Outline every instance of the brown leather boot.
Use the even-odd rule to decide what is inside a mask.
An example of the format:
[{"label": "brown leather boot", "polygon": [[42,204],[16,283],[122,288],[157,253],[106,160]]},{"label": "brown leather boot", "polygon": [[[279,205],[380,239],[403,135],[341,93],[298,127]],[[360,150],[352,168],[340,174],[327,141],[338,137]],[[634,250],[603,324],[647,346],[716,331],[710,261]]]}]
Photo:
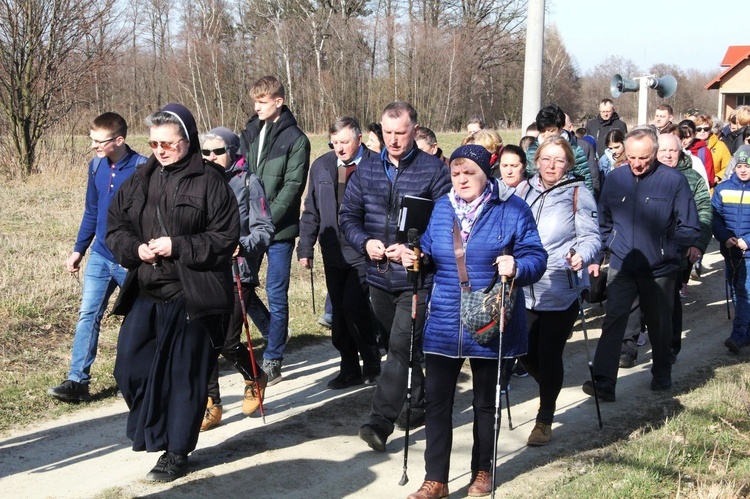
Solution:
[{"label": "brown leather boot", "polygon": [[409,495],[407,499],[439,499],[448,497],[449,493],[447,483],[443,483],[434,481],[425,481],[417,492]]},{"label": "brown leather boot", "polygon": [[528,438],[527,442],[527,446],[544,446],[550,443],[551,439],[551,425],[537,422],[531,433]]},{"label": "brown leather boot", "polygon": [[482,497],[490,495],[492,484],[492,477],[490,472],[486,471],[478,471],[468,490],[468,496],[473,497]]},{"label": "brown leather boot", "polygon": [[222,414],[223,410],[221,405],[215,405],[211,397],[209,396],[206,410],[204,416],[200,429],[200,431],[205,431],[210,429],[220,424],[222,418]]},{"label": "brown leather boot", "polygon": [[243,414],[248,416],[256,412],[259,408],[261,399],[263,399],[268,378],[265,372],[261,368],[259,376],[258,385],[256,388],[256,382],[252,380],[246,380],[242,410]]}]

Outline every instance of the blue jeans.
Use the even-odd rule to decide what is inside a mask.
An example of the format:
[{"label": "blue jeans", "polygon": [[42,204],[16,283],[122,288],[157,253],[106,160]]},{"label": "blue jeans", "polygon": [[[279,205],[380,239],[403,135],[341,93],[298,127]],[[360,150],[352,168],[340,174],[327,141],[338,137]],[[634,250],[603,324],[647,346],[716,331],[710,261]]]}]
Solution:
[{"label": "blue jeans", "polygon": [[750,343],[750,281],[748,277],[746,262],[744,258],[739,259],[730,257],[725,259],[725,269],[726,277],[729,283],[732,294],[732,298],[735,308],[735,315],[732,328],[731,337],[740,347]]},{"label": "blue jeans", "polygon": [[96,252],[92,251],[85,269],[82,290],[82,300],[72,350],[72,355],[68,379],[80,383],[88,384],[90,377],[90,369],[96,357],[100,324],[110,298],[116,287],[123,285],[127,270],[116,263],[109,260]]},{"label": "blue jeans", "polygon": [[289,317],[288,294],[294,241],[284,241],[274,242],[270,245],[267,252],[268,263],[267,267],[266,290],[270,315],[270,322],[267,347],[263,355],[263,359],[274,360],[282,360],[287,337]]}]

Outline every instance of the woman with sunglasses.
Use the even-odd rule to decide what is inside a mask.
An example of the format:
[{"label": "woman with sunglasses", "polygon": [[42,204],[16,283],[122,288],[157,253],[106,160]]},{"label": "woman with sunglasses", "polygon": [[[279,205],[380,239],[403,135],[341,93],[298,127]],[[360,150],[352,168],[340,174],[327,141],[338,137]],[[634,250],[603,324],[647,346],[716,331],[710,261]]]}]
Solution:
[{"label": "woman with sunglasses", "polygon": [[136,451],[163,452],[146,480],[168,482],[187,474],[189,453],[195,449],[207,401],[207,381],[223,344],[228,320],[233,308],[231,257],[237,245],[240,231],[238,205],[219,167],[202,159],[195,121],[190,111],[180,104],[170,104],[146,118],[153,155],[120,188],[109,209],[106,241],[118,262],[129,271],[112,313],[125,316],[119,334],[114,375],[129,409],[126,433]]},{"label": "woman with sunglasses", "polygon": [[695,118],[696,132],[695,139],[705,141],[713,159],[714,175],[714,184],[720,182],[726,169],[731,161],[732,156],[727,147],[717,136],[712,130],[713,124],[713,119],[707,115],[700,115]]},{"label": "woman with sunglasses", "polygon": [[704,166],[709,187],[713,188],[716,182],[716,177],[714,167],[713,157],[708,148],[706,141],[696,137],[696,125],[692,120],[684,119],[678,125],[678,136],[681,140],[683,149],[701,160]]},{"label": "woman with sunglasses", "polygon": [[[237,259],[242,291],[242,297],[247,313],[263,336],[267,338],[270,324],[270,312],[254,290],[259,285],[258,272],[262,257],[273,237],[274,229],[263,186],[258,176],[248,170],[245,158],[239,155],[240,141],[238,135],[225,127],[216,127],[201,136],[202,146],[201,153],[204,159],[220,166],[225,172],[225,177],[238,202],[240,217],[240,240],[233,256]],[[234,309],[226,333],[221,355],[231,363],[244,378],[245,384],[242,412],[249,417],[259,409],[267,382],[267,376],[257,364],[254,371],[247,348],[241,341],[244,321],[238,286],[234,284]],[[223,411],[220,392],[218,365],[215,365],[208,383],[208,401],[200,431],[205,431],[221,423]],[[260,374],[258,380],[254,379],[253,372]]]}]

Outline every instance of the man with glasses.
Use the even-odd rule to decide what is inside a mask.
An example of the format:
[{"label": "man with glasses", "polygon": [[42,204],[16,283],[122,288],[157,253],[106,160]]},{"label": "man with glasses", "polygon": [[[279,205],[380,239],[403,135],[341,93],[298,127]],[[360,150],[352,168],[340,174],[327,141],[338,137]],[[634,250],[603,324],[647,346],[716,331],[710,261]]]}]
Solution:
[{"label": "man with glasses", "polygon": [[85,208],[74,249],[65,263],[65,268],[77,278],[83,257],[90,246],[91,251],[84,275],[81,305],[73,343],[71,361],[67,379],[59,385],[49,388],[47,393],[56,399],[72,402],[89,400],[90,369],[96,357],[100,324],[110,298],[116,287],[122,286],[127,271],[118,264],[105,242],[108,207],[119,186],[135,171],[137,165],[144,163],[147,158],[135,152],[126,144],[127,124],[123,117],[115,113],[107,112],[94,119],[90,126],[91,149],[97,154],[89,163]]}]

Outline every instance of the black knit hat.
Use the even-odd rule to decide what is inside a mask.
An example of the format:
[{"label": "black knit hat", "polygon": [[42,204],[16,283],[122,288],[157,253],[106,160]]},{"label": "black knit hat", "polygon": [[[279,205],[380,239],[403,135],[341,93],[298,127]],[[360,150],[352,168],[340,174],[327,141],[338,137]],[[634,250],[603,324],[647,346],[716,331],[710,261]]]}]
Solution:
[{"label": "black knit hat", "polygon": [[491,164],[490,163],[490,153],[482,146],[474,144],[467,144],[459,147],[453,152],[450,158],[451,163],[458,158],[464,158],[469,159],[478,165],[488,178],[490,177]]}]

